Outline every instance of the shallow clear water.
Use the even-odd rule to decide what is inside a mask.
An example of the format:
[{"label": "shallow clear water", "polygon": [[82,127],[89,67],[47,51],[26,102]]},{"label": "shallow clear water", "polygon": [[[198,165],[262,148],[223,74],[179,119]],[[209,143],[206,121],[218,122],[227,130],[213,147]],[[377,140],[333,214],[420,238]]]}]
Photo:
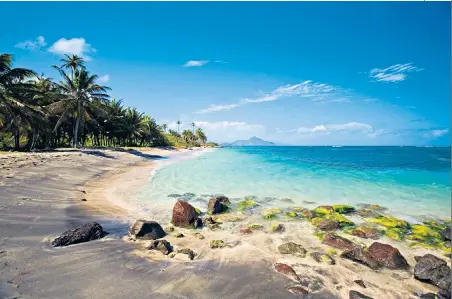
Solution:
[{"label": "shallow clear water", "polygon": [[151,206],[155,204],[172,206],[177,199],[168,197],[169,194],[183,194],[189,192],[197,195],[190,200],[202,208],[209,194],[223,194],[231,198],[242,198],[248,195],[258,196],[259,200],[269,206],[283,207],[289,205],[278,200],[282,198],[290,198],[294,201],[291,205],[311,207],[321,204],[345,203],[355,205],[359,203],[373,203],[389,208],[391,213],[402,216],[430,216],[450,219],[451,201],[450,178],[450,148],[406,147],[241,147],[217,149],[190,159],[182,159],[174,163],[163,166],[155,173],[150,184],[144,187],[138,195],[139,204]]}]

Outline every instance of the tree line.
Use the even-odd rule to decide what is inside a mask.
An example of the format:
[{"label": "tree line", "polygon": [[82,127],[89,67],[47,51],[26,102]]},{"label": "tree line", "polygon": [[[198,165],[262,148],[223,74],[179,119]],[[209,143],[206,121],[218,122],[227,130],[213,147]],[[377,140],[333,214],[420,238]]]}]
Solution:
[{"label": "tree line", "polygon": [[28,150],[61,147],[79,147],[92,146],[96,147],[153,146],[183,146],[216,145],[207,141],[207,137],[201,128],[196,128],[195,122],[191,124],[193,130],[179,130],[181,122],[177,121],[178,131],[169,129],[166,124],[158,125],[156,120],[132,107],[126,107],[121,100],[111,99],[108,93],[111,89],[97,83],[98,76],[89,72],[83,59],[76,55],[66,55],[61,61],[61,65],[52,65],[60,73],[60,81],[56,81],[25,68],[13,68],[13,58],[11,54],[0,54],[0,149]]}]

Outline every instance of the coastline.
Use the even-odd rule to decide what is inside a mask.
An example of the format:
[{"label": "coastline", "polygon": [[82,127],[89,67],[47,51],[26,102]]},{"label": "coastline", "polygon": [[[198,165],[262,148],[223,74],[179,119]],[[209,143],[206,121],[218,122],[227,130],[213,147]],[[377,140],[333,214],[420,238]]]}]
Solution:
[{"label": "coastline", "polygon": [[[0,257],[5,263],[0,274],[0,286],[8,295],[17,293],[23,298],[117,298],[146,296],[150,293],[162,298],[284,298],[292,296],[286,289],[292,284],[284,276],[273,271],[273,264],[282,262],[292,265],[296,272],[303,276],[303,282],[310,290],[319,289],[313,293],[311,298],[347,298],[348,290],[357,290],[375,298],[407,298],[417,292],[436,292],[437,288],[415,280],[411,271],[372,271],[364,266],[333,256],[337,265],[320,264],[309,257],[301,258],[278,254],[277,247],[286,241],[294,241],[310,251],[328,252],[331,248],[321,243],[313,234],[313,227],[308,222],[284,221],[286,231],[280,234],[272,233],[270,228],[275,222],[265,222],[263,229],[246,236],[239,234],[244,222],[225,222],[224,229],[217,230],[201,229],[204,241],[193,237],[193,229],[176,229],[186,236],[180,239],[171,234],[164,238],[178,248],[187,247],[196,251],[198,255],[194,261],[170,259],[159,252],[144,250],[149,241],[132,241],[123,237],[128,229],[130,221],[142,217],[148,221],[159,217],[154,214],[136,214],[126,204],[149,178],[157,166],[154,160],[165,155],[171,156],[182,151],[157,152],[144,150],[137,152],[103,150],[99,151],[27,154],[20,158],[6,163],[18,167],[0,173],[4,187],[0,192],[0,234],[4,236],[0,243],[4,253]],[[52,248],[49,242],[67,229],[76,227],[88,221],[98,221],[110,235],[100,240],[62,248]],[[425,248],[410,248],[404,244],[384,239],[380,241],[392,245],[400,250],[412,267],[415,263],[414,256],[429,253],[439,254]],[[233,247],[213,250],[209,247],[209,240],[223,239]],[[358,278],[367,282],[367,289],[361,289],[354,282]],[[354,241],[368,245],[374,241],[351,237]],[[124,206],[119,203],[118,198],[126,199]],[[246,222],[255,220],[252,216],[244,215],[249,217]],[[75,282],[67,286],[69,280]]]}]

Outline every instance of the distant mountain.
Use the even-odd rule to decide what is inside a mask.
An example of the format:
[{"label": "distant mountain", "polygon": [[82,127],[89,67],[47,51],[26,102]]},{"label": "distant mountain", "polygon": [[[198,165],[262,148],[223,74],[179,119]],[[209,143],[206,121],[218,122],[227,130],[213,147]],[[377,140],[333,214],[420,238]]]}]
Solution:
[{"label": "distant mountain", "polygon": [[221,145],[223,146],[269,146],[274,145],[274,143],[263,140],[255,136],[253,137],[252,137],[247,140],[238,140],[234,142],[230,143],[225,143]]}]

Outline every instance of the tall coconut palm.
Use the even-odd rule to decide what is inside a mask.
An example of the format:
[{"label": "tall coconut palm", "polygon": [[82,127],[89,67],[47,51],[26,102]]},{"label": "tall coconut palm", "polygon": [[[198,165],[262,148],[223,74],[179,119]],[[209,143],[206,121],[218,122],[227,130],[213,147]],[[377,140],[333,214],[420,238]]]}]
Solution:
[{"label": "tall coconut palm", "polygon": [[180,125],[182,124],[181,121],[178,120],[176,123],[178,127],[178,133],[180,133]]},{"label": "tall coconut palm", "polygon": [[192,132],[194,135],[195,130],[194,132],[196,124],[193,122],[191,123],[192,128]]},{"label": "tall coconut palm", "polygon": [[204,144],[207,140],[207,138],[204,132],[201,128],[198,128],[196,131],[196,136],[200,143]]},{"label": "tall coconut palm", "polygon": [[162,124],[161,126],[162,130],[166,133],[167,128],[168,128],[167,124]]},{"label": "tall coconut palm", "polygon": [[71,78],[74,79],[74,76],[77,70],[85,69],[85,62],[83,58],[76,55],[68,56],[70,55],[65,54],[66,58],[63,58],[60,60],[63,64],[58,68],[66,68],[71,69],[72,74]]},{"label": "tall coconut palm", "polygon": [[186,144],[187,145],[188,145],[195,140],[195,135],[189,130],[184,130],[182,133],[182,137],[184,141]]},{"label": "tall coconut palm", "polygon": [[78,143],[79,128],[81,121],[92,120],[87,109],[96,110],[102,109],[98,102],[106,102],[110,96],[106,92],[111,89],[108,87],[99,85],[95,83],[98,77],[97,75],[92,75],[83,69],[75,69],[73,80],[62,68],[57,68],[62,76],[62,80],[57,85],[61,93],[61,100],[55,103],[51,104],[49,108],[51,112],[59,113],[60,117],[54,129],[55,130],[60,126],[62,122],[71,116],[75,118],[73,140],[73,147],[77,147]]},{"label": "tall coconut palm", "polygon": [[36,75],[33,71],[22,68],[12,68],[12,54],[0,54],[0,110],[3,117],[3,123],[7,119],[11,129],[12,129],[15,141],[15,149],[19,149],[20,145],[20,134],[21,116],[33,114],[33,109],[26,104],[22,99],[23,95],[32,93],[32,85],[24,82],[26,78],[29,78]]}]

